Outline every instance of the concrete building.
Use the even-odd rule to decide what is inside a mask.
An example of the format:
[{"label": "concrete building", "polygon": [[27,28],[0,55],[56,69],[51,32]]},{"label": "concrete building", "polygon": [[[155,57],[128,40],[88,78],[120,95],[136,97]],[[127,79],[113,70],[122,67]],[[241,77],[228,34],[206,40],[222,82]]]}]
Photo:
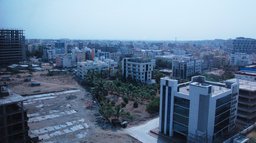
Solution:
[{"label": "concrete building", "polygon": [[174,137],[181,137],[188,140],[186,142],[203,142],[212,142],[217,140],[230,131],[235,127],[236,114],[237,110],[238,90],[239,86],[237,82],[230,82],[222,83],[206,81],[204,76],[194,76],[190,82],[179,84],[177,80],[173,80],[168,77],[161,78],[160,87],[160,119],[159,124],[160,132],[166,135]]},{"label": "concrete building", "polygon": [[238,52],[239,53],[244,53],[251,54],[256,53],[256,41],[255,39],[240,37],[237,38],[233,40],[230,40],[228,44],[228,52],[230,53],[234,53]]},{"label": "concrete building", "polygon": [[24,110],[23,105],[24,98],[21,96],[14,93],[12,93],[8,90],[6,86],[2,85],[0,85],[0,133],[0,142],[3,143],[24,143],[29,142],[28,132],[29,128],[27,123],[28,119],[26,110]]},{"label": "concrete building", "polygon": [[[237,119],[237,123],[238,123],[243,126],[246,126],[254,124],[256,121],[256,81],[251,81],[242,79],[238,79],[239,81],[239,95],[238,104]],[[237,79],[232,79],[228,81],[234,81]]]},{"label": "concrete building", "polygon": [[56,60],[55,64],[56,62],[56,67],[68,68],[73,67],[72,59],[72,55],[70,54],[64,54],[66,55],[61,55],[57,56],[55,62]]},{"label": "concrete building", "polygon": [[127,78],[131,78],[131,79],[139,81],[143,83],[151,83],[152,81],[152,74],[154,66],[154,61],[146,59],[138,58],[124,58],[122,61],[122,73],[123,77],[127,79]]},{"label": "concrete building", "polygon": [[24,60],[25,60],[26,56],[25,55],[25,36],[23,36],[23,30],[16,30],[0,29],[0,66],[6,66],[12,64],[16,64]]},{"label": "concrete building", "polygon": [[230,65],[235,66],[246,66],[252,64],[252,59],[250,55],[245,53],[233,53],[235,54],[231,54],[230,57]]},{"label": "concrete building", "polygon": [[177,59],[172,61],[172,68],[173,74],[172,72],[172,77],[176,79],[188,79],[193,76],[201,73],[202,71],[202,61],[197,59],[185,58],[181,58],[183,59]]},{"label": "concrete building", "polygon": [[109,59],[105,61],[96,60],[94,61],[88,60],[84,62],[78,62],[77,65],[77,77],[79,77],[81,79],[85,79],[86,74],[89,72],[100,72],[106,70],[110,72],[110,75],[114,75],[117,71],[117,62],[115,62],[112,60]]},{"label": "concrete building", "polygon": [[61,41],[55,43],[55,49],[54,47],[55,51],[56,56],[57,55],[61,55],[66,53],[65,44],[64,42],[59,42]]},{"label": "concrete building", "polygon": [[242,68],[237,72],[235,74],[235,78],[244,80],[256,82],[256,67],[251,67],[253,68],[249,67],[244,67],[246,68]]}]

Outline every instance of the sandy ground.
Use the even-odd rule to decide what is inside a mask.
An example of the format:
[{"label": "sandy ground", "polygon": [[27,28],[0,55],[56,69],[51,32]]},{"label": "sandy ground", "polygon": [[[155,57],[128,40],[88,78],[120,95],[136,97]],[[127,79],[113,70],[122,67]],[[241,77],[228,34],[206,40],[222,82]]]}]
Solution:
[{"label": "sandy ground", "polygon": [[[47,71],[44,71],[40,72],[33,72],[31,75],[31,81],[27,82],[24,82],[24,80],[31,74],[25,73],[21,73],[13,75],[10,76],[11,81],[7,81],[8,86],[9,84],[10,89],[14,91],[19,94],[24,95],[30,95],[37,94],[54,92],[68,90],[77,88],[78,84],[71,78],[74,78],[70,75],[69,75],[47,76]],[[31,82],[38,82],[42,85],[33,87],[31,85]],[[1,79],[1,75],[0,77]]]}]

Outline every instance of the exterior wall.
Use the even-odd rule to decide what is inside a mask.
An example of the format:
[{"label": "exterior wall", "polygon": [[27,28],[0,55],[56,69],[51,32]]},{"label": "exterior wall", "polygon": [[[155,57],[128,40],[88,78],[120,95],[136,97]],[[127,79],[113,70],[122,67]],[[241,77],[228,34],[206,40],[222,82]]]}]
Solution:
[{"label": "exterior wall", "polygon": [[23,35],[23,30],[10,30],[0,29],[0,66],[4,66],[12,64],[16,64],[20,62],[26,58],[25,51],[25,38]]},{"label": "exterior wall", "polygon": [[254,39],[240,37],[238,38],[237,38],[233,40],[231,40],[229,45],[228,48],[228,49],[230,53],[234,53],[238,52],[241,53],[245,53],[249,54],[256,53],[256,40]]},{"label": "exterior wall", "polygon": [[[161,132],[166,135],[173,136],[173,132],[179,133],[185,136],[188,140],[188,142],[212,142],[215,137],[215,126],[219,125],[218,127],[218,131],[221,131],[225,129],[230,132],[234,126],[234,121],[236,117],[238,94],[238,83],[228,83],[224,84],[218,83],[214,83],[206,81],[204,77],[196,76],[198,77],[193,77],[190,83],[187,83],[178,85],[177,80],[173,80],[167,77],[161,78],[160,87],[160,118],[159,123]],[[216,116],[217,110],[219,114],[219,108],[229,103],[224,113],[228,113],[228,116],[223,117],[228,122],[222,125],[221,122],[215,123],[216,117],[222,118],[222,116]],[[180,92],[179,89],[185,86],[189,88],[188,93]],[[213,86],[220,86],[220,88],[224,88],[222,92],[215,92]],[[226,102],[218,102],[218,109],[216,108],[217,102],[221,100]],[[204,83],[204,85],[198,85],[198,81]],[[171,102],[167,102],[170,97]],[[170,116],[168,119],[168,114]]]},{"label": "exterior wall", "polygon": [[235,73],[235,78],[245,80],[256,82],[256,74],[254,75],[247,74],[245,73],[246,74],[240,73],[242,74],[238,73],[236,75]]},{"label": "exterior wall", "polygon": [[244,66],[252,64],[252,57],[251,59],[250,55],[243,53],[234,53],[236,54],[231,54],[230,57],[230,64],[236,66]]},{"label": "exterior wall", "polygon": [[202,71],[202,61],[200,60],[187,59],[185,60],[181,60],[183,61],[177,60],[173,60],[172,63],[172,68],[173,72],[172,77],[176,79],[187,79],[195,75],[196,74],[200,74]]},{"label": "exterior wall", "polygon": [[124,78],[128,78],[130,77],[135,80],[137,80],[144,83],[148,82],[152,80],[152,74],[154,65],[153,62],[136,62],[130,61],[128,60],[130,59],[126,58],[122,60],[122,74]]}]

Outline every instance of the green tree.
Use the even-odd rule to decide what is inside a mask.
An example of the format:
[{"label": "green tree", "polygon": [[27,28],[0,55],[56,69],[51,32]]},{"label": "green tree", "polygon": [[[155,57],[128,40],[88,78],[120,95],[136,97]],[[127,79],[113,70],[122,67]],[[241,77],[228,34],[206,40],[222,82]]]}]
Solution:
[{"label": "green tree", "polygon": [[160,112],[159,111],[160,98],[158,97],[155,98],[147,105],[146,110],[148,113],[153,114]]}]

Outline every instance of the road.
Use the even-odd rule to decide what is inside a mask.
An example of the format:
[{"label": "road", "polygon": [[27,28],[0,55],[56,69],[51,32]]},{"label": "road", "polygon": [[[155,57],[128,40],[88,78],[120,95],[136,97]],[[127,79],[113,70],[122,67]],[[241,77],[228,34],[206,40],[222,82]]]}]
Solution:
[{"label": "road", "polygon": [[165,143],[165,141],[163,139],[159,138],[155,135],[152,135],[150,132],[150,130],[157,128],[159,124],[159,117],[154,119],[153,119],[145,123],[144,124],[129,128],[125,129],[125,132],[138,140],[144,143]]}]

